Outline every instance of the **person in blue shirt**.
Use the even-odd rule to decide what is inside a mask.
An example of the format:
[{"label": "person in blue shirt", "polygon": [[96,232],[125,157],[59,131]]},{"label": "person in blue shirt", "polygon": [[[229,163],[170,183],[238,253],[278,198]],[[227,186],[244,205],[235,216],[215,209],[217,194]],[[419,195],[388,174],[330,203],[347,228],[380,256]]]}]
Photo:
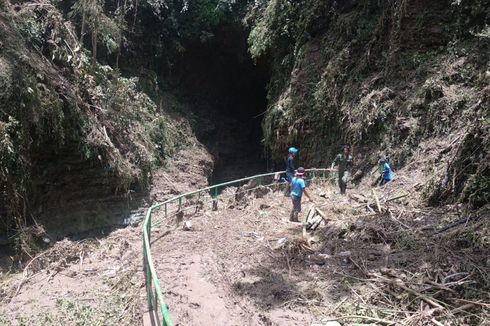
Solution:
[{"label": "person in blue shirt", "polygon": [[286,162],[286,177],[288,184],[284,193],[284,194],[287,198],[289,195],[290,189],[290,185],[295,174],[294,159],[298,151],[298,149],[294,147],[290,147],[288,151],[288,156]]},{"label": "person in blue shirt", "polygon": [[314,202],[306,190],[305,180],[303,179],[305,172],[304,168],[300,167],[296,172],[294,177],[291,182],[291,193],[290,193],[292,200],[293,208],[290,217],[290,221],[295,222],[299,222],[298,215],[301,211],[301,201],[303,193],[306,195],[310,202]]},{"label": "person in blue shirt", "polygon": [[380,186],[385,184],[393,179],[393,173],[389,164],[387,161],[385,156],[382,156],[378,162],[379,166],[380,178],[380,182],[379,184]]}]

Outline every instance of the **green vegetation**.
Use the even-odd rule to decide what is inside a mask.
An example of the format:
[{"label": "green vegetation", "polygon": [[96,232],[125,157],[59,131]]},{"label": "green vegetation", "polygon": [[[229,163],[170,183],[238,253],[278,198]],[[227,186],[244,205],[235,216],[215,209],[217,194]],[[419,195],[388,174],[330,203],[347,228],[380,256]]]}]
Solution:
[{"label": "green vegetation", "polygon": [[[252,27],[248,40],[252,57],[256,59],[266,57],[273,62],[268,97],[268,110],[263,122],[264,142],[275,159],[280,160],[284,148],[295,143],[308,153],[303,159],[313,166],[326,165],[341,143],[350,143],[357,147],[386,152],[399,167],[409,160],[417,146],[455,133],[466,125],[472,126],[469,134],[483,135],[489,129],[478,121],[488,102],[485,90],[489,77],[482,77],[489,66],[487,30],[490,22],[490,12],[482,1],[456,1],[449,5],[438,0],[423,6],[404,2],[389,6],[376,1],[365,0],[354,3],[329,1],[264,1],[258,2],[249,15]],[[434,186],[428,190],[431,203],[460,199],[481,207],[484,198],[488,198],[487,176],[489,168],[482,158],[489,154],[488,138],[480,136],[481,147],[476,151],[478,159],[466,161],[457,168],[459,187],[444,190],[442,198]],[[441,184],[445,177],[436,170],[433,184]],[[453,156],[444,159],[454,162],[458,160]]]},{"label": "green vegetation", "polygon": [[398,248],[405,251],[416,250],[420,249],[425,245],[421,236],[416,234],[413,232],[409,231],[405,231],[400,233],[396,243]]},{"label": "green vegetation", "polygon": [[[230,134],[221,127],[231,126],[247,137],[235,147],[242,151],[254,137],[263,147],[268,165],[282,166],[286,147],[295,146],[301,149],[298,161],[306,167],[328,167],[342,144],[351,144],[356,168],[351,177],[369,191],[366,180],[373,177],[380,154],[386,154],[397,178],[386,186],[384,196],[376,199],[378,215],[367,197],[358,193],[359,205],[332,205],[331,214],[341,216],[336,235],[325,240],[322,260],[339,258],[325,254],[329,251],[349,252],[341,271],[351,269],[364,275],[358,280],[375,286],[371,296],[355,295],[376,308],[387,298],[403,301],[395,314],[385,314],[350,303],[336,307],[337,313],[385,318],[409,311],[422,315],[440,304],[415,300],[428,293],[436,299],[451,294],[443,307],[456,316],[456,303],[467,303],[484,310],[477,285],[489,282],[485,269],[490,263],[473,264],[489,248],[488,225],[483,207],[490,201],[490,7],[487,0],[420,1],[248,0],[46,0],[38,2],[0,1],[0,233],[20,254],[8,262],[20,266],[28,259],[36,262],[38,252],[53,242],[45,225],[92,229],[111,223],[110,212],[119,216],[133,214],[131,205],[146,207],[141,202],[159,200],[184,189],[179,186],[148,196],[153,172],[166,164],[181,148],[206,145],[206,159],[201,160],[199,152],[186,151],[172,169],[189,169],[182,179],[196,186],[195,174],[209,171],[208,155],[215,155],[217,165],[231,164],[223,156],[233,157],[233,149],[214,152]],[[83,298],[62,297],[51,312],[22,316],[0,315],[0,325],[14,320],[20,325],[92,325],[133,324],[140,301],[119,293],[107,296],[103,305],[87,304]],[[409,281],[404,273],[385,275],[370,273],[383,265],[370,265],[383,256],[385,268],[395,254],[411,255],[396,266],[398,273],[408,269],[419,275]],[[411,212],[405,220],[401,219],[420,192],[424,202],[434,206],[449,204],[440,211],[450,212],[451,223],[437,210]],[[267,271],[264,282],[281,285],[295,276],[290,265],[283,275]],[[132,279],[139,266],[129,271],[126,279],[104,283],[112,292],[121,283],[132,289],[142,285]],[[478,275],[472,283],[447,282],[460,272]],[[350,256],[359,246],[339,251],[354,240],[371,248],[359,256]],[[256,216],[281,219],[267,206],[259,206]],[[393,204],[403,201],[399,214],[394,214],[387,203],[393,194]],[[261,121],[263,134],[257,133],[244,120]],[[236,73],[244,76],[235,85],[221,75]],[[394,185],[414,192],[397,198]],[[439,249],[457,249],[438,262]],[[23,285],[22,281],[8,294],[16,297]],[[196,170],[184,160],[194,160],[204,168]],[[301,304],[315,301],[315,295],[301,297]],[[347,224],[343,219],[351,216],[362,223]],[[260,99],[241,105],[240,100],[247,97]],[[342,279],[346,291],[354,285]],[[387,288],[389,296],[374,293]],[[438,248],[434,255],[419,255]],[[424,286],[427,280],[433,280],[431,289]],[[331,203],[330,191],[322,196]],[[74,258],[80,255],[75,243]],[[332,266],[323,260],[325,271]],[[478,317],[469,310],[467,318]],[[267,82],[267,99],[262,87]],[[214,69],[199,69],[208,64]],[[477,253],[469,259],[465,253]],[[80,273],[84,255],[80,256]],[[373,222],[372,228],[362,226]]]},{"label": "green vegetation", "polygon": [[64,298],[57,300],[56,313],[48,312],[43,312],[36,316],[17,316],[14,320],[10,319],[5,316],[0,315],[0,322],[4,321],[4,325],[14,321],[20,326],[36,325],[51,326],[66,324],[80,326],[99,326],[111,324],[116,324],[123,319],[121,312],[127,302],[123,299],[118,299],[115,297],[106,297],[106,301],[104,307],[90,305],[85,303],[81,300]]},{"label": "green vegetation", "polygon": [[[74,164],[85,164],[88,174],[95,163],[103,168],[102,174],[108,187],[113,187],[123,193],[135,182],[147,187],[149,172],[153,164],[163,164],[164,158],[161,150],[155,151],[156,146],[152,141],[151,131],[158,125],[163,128],[169,121],[156,118],[161,114],[158,107],[146,94],[139,91],[136,78],[123,78],[118,71],[106,66],[102,66],[93,61],[96,55],[94,47],[92,62],[59,11],[50,6],[27,7],[15,15],[8,11],[0,17],[2,21],[0,43],[11,45],[0,49],[0,85],[2,85],[0,119],[0,182],[2,186],[0,232],[23,228],[30,218],[30,211],[37,198],[36,188],[55,176],[48,171],[58,174],[67,168],[61,163],[68,160]],[[102,16],[97,18],[86,18],[89,29],[98,28],[97,33],[117,39],[117,35],[108,32]],[[158,147],[166,147],[173,134],[168,134],[167,138],[161,138]],[[48,170],[38,168],[52,159],[54,165]],[[97,26],[91,26],[91,19],[99,21]],[[165,150],[167,157],[171,151]]]},{"label": "green vegetation", "polygon": [[[182,44],[190,40],[212,37],[213,30],[222,24],[240,24],[240,12],[247,4],[221,0],[181,1],[130,1],[77,0],[69,4],[53,0],[52,4],[21,6],[16,10],[7,2],[2,4],[0,19],[0,205],[0,233],[22,229],[40,217],[31,214],[51,200],[42,194],[46,185],[56,179],[61,183],[73,179],[72,173],[76,173],[78,179],[88,178],[102,192],[124,196],[130,188],[148,189],[151,168],[164,165],[166,161],[177,149],[190,143],[189,127],[175,126],[165,110],[180,106],[163,102],[157,73],[149,69],[147,75],[132,76],[120,72],[130,69],[128,60],[138,63],[153,61],[155,47],[163,51],[156,60],[169,62],[171,55],[182,50]],[[27,253],[29,244],[36,249],[35,240],[24,232],[18,234],[18,247]],[[148,35],[143,48],[150,46],[151,50],[132,57],[127,53],[141,42],[139,35]],[[157,19],[152,26],[146,24],[149,16]],[[152,37],[158,38],[158,42],[153,42]]]},{"label": "green vegetation", "polygon": [[[240,29],[248,35],[248,51],[254,60],[266,63],[270,76],[268,87],[268,107],[262,122],[265,147],[275,161],[281,161],[285,147],[293,143],[304,149],[302,159],[305,164],[318,167],[327,164],[343,142],[376,152],[385,151],[398,168],[410,161],[421,145],[462,131],[464,126],[471,126],[466,136],[450,145],[434,168],[435,175],[425,188],[428,201],[433,204],[461,200],[481,207],[488,199],[488,165],[483,160],[488,154],[488,124],[482,123],[489,99],[485,92],[488,82],[488,31],[490,13],[485,1],[434,1],[424,6],[403,2],[388,6],[378,1],[339,2],[330,0],[306,1],[237,1],[227,0],[169,1],[151,0],[139,1],[80,0],[67,3],[55,1],[45,5],[20,6],[16,11],[8,2],[2,3],[0,47],[0,136],[1,232],[25,225],[31,211],[39,204],[35,194],[50,175],[42,171],[48,161],[65,160],[99,168],[105,186],[123,194],[133,185],[147,185],[152,166],[162,166],[186,138],[167,113],[178,106],[163,101],[164,88],[172,89],[174,66],[192,44],[209,42],[222,29]],[[473,134],[479,147],[462,142]],[[371,153],[359,164],[368,163]]]},{"label": "green vegetation", "polygon": [[[70,15],[72,17],[77,17],[81,19],[80,43],[82,44],[87,30],[91,33],[92,52],[94,61],[97,59],[97,43],[100,38],[109,53],[114,53],[119,49],[122,30],[121,20],[116,17],[112,19],[105,15],[103,7],[103,1],[97,0],[77,0],[73,6]],[[126,9],[122,7],[122,12],[118,14],[123,17]]]}]

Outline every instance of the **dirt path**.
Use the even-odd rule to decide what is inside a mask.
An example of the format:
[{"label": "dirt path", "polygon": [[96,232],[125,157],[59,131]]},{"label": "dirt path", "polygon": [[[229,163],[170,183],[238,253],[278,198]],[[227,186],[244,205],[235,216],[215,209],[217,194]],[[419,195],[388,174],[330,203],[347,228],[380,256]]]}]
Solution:
[{"label": "dirt path", "polygon": [[[219,202],[220,210],[213,212],[209,210],[186,218],[192,222],[193,231],[185,231],[179,228],[154,243],[152,250],[156,258],[156,268],[162,280],[164,294],[172,316],[178,325],[306,325],[312,321],[313,315],[303,307],[289,307],[289,300],[293,300],[300,292],[309,288],[308,275],[289,275],[284,257],[277,257],[271,253],[271,247],[282,237],[298,237],[301,233],[301,225],[287,221],[290,203],[288,198],[284,198],[279,191],[258,199],[253,196],[246,198],[246,202],[242,204]],[[155,236],[157,237],[166,229],[159,229]]]}]

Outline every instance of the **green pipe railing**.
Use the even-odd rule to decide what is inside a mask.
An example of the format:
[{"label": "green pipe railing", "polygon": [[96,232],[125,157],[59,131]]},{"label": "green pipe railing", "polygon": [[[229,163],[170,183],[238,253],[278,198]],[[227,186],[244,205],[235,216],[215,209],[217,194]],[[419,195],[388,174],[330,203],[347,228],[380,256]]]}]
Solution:
[{"label": "green pipe railing", "polygon": [[[164,221],[152,221],[153,213],[163,207],[164,209],[164,220],[168,219],[168,217],[184,211],[183,206],[187,200],[192,206],[188,208],[193,208],[192,203],[189,199],[196,195],[199,197],[195,203],[197,213],[203,194],[207,194],[210,196],[209,200],[214,202],[224,188],[231,186],[238,185],[255,180],[258,187],[249,188],[244,190],[244,192],[251,191],[259,187],[272,185],[275,183],[264,184],[264,179],[278,175],[282,175],[284,171],[261,174],[218,184],[179,195],[160,203],[154,205],[149,208],[146,214],[143,225],[143,265],[147,295],[148,308],[150,312],[153,312],[159,323],[164,326],[173,326],[173,322],[165,304],[160,284],[153,262],[151,250],[151,230],[152,226],[156,226]],[[318,177],[326,179],[331,169],[306,169],[307,179],[314,179]],[[178,204],[174,212],[169,211],[169,205],[173,203]]]}]

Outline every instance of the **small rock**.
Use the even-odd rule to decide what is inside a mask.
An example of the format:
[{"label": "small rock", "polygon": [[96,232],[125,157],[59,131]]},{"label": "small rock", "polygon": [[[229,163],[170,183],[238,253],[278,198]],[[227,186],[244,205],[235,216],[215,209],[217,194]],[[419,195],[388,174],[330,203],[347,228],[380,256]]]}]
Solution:
[{"label": "small rock", "polygon": [[69,277],[73,277],[72,278],[76,276],[77,274],[77,272],[73,271],[68,271],[66,275]]},{"label": "small rock", "polygon": [[278,239],[275,246],[274,245],[274,249],[278,249],[283,247],[284,245],[288,240],[285,236],[284,238],[282,238]]},{"label": "small rock", "polygon": [[327,322],[322,324],[325,326],[343,326],[337,321],[329,320],[331,321],[325,321]]},{"label": "small rock", "polygon": [[270,192],[271,192],[271,189],[267,187],[263,186],[259,186],[254,190],[254,194],[256,198],[262,198]]},{"label": "small rock", "polygon": [[362,221],[359,220],[355,222],[354,225],[356,230],[361,230],[365,227],[365,223]]},{"label": "small rock", "polygon": [[278,239],[277,242],[278,245],[281,245],[287,242],[287,238],[285,237]]},{"label": "small rock", "polygon": [[115,266],[109,269],[105,272],[104,271],[103,276],[107,277],[112,278],[116,276],[118,271],[119,271],[121,267],[119,266]]},{"label": "small rock", "polygon": [[324,258],[324,259],[328,259],[332,258],[332,256],[328,254],[320,254],[318,255]]},{"label": "small rock", "polygon": [[308,258],[311,263],[318,265],[325,265],[326,261],[326,260],[322,255],[318,254],[312,254],[314,255],[309,255]]},{"label": "small rock", "polygon": [[342,251],[344,252],[340,252],[338,255],[338,256],[343,257],[350,257],[351,255],[351,251]]},{"label": "small rock", "polygon": [[188,231],[192,230],[192,225],[191,221],[185,221],[183,224],[183,229],[184,231]]}]

